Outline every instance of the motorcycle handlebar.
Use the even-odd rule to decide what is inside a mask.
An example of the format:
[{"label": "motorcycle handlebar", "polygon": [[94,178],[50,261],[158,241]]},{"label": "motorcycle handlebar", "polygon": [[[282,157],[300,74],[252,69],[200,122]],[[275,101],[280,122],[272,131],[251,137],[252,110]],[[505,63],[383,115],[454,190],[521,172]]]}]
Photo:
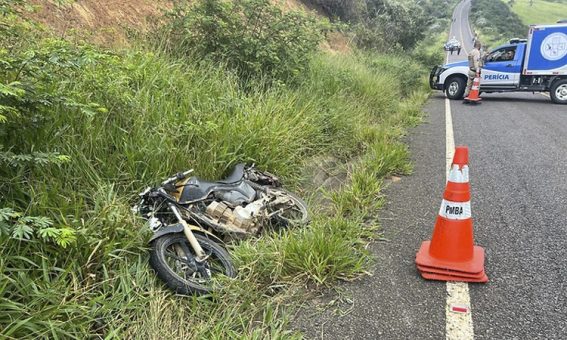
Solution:
[{"label": "motorcycle handlebar", "polygon": [[176,181],[182,180],[186,178],[187,176],[195,170],[191,169],[184,172],[180,172],[162,182],[162,186],[165,186]]},{"label": "motorcycle handlebar", "polygon": [[165,199],[171,203],[177,202],[176,201],[176,199],[174,197],[167,193],[165,189],[163,188],[158,188],[158,190],[153,194],[157,197],[159,197],[160,196]]}]

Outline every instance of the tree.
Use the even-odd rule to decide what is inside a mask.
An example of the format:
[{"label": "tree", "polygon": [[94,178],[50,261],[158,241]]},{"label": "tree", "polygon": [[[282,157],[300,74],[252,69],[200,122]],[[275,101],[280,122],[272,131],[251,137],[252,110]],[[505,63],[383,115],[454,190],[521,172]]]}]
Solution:
[{"label": "tree", "polygon": [[363,47],[374,48],[384,50],[400,49],[407,50],[412,49],[418,41],[423,38],[427,27],[432,20],[425,15],[422,5],[410,2],[400,2],[388,0],[367,0],[367,13],[365,23],[367,36],[359,34],[359,40]]}]

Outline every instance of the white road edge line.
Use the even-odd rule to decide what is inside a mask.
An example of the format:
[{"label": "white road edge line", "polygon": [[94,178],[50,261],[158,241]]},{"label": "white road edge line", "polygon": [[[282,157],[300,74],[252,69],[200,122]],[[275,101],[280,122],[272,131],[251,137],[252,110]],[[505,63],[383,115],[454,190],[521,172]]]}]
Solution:
[{"label": "white road edge line", "polygon": [[[472,312],[468,284],[463,282],[447,282],[446,287],[447,292],[446,307],[446,340],[470,340],[474,339],[474,333],[472,319]],[[446,144],[446,173],[448,178],[448,176],[455,148],[450,100],[445,97]],[[451,305],[465,305],[469,307],[469,313],[455,313],[450,310]]]},{"label": "white road edge line", "polygon": [[[447,282],[446,285],[447,296],[446,301],[446,340],[470,340],[474,339],[474,330],[472,320],[472,311],[469,291],[467,283],[459,282]],[[448,178],[448,176],[455,148],[450,100],[445,98],[446,143],[446,173]],[[456,10],[460,8],[459,15],[461,20],[459,29],[462,42],[462,46],[466,54],[468,54],[463,37],[462,23],[463,21],[463,12],[465,1],[461,1],[457,6]],[[455,304],[469,306],[469,313],[456,313],[451,311],[450,307]],[[453,22],[450,27],[449,36],[452,37]],[[446,59],[447,64],[449,61],[449,52],[447,52]],[[470,33],[470,23],[468,28]]]},{"label": "white road edge line", "polygon": [[451,108],[450,105],[450,100],[447,98],[445,98],[445,111],[446,133],[446,175],[449,175],[450,168],[454,154],[455,144],[454,139]]}]

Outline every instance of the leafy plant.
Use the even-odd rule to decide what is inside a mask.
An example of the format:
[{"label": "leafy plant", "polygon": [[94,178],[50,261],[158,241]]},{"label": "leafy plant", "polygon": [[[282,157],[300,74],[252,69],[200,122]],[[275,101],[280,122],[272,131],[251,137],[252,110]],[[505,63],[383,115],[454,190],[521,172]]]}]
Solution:
[{"label": "leafy plant", "polygon": [[15,240],[26,241],[32,240],[34,236],[44,241],[50,241],[55,243],[64,249],[76,240],[76,233],[74,229],[67,227],[62,227],[58,228],[53,226],[53,222],[50,218],[41,216],[41,217],[24,216],[22,213],[17,212],[10,208],[0,208],[0,235],[9,236]]},{"label": "leafy plant", "polygon": [[51,164],[65,164],[71,159],[57,151],[42,150],[38,152],[38,144],[34,143],[34,138],[48,120],[49,112],[58,106],[63,106],[78,110],[88,117],[106,112],[105,108],[94,102],[85,102],[75,94],[61,92],[57,84],[61,78],[72,74],[83,66],[88,65],[104,55],[88,48],[80,49],[73,47],[67,43],[55,40],[47,40],[41,49],[30,47],[16,53],[10,53],[0,50],[0,162],[13,166],[18,166],[28,164],[44,165]]},{"label": "leafy plant", "polygon": [[192,6],[183,1],[177,2],[171,14],[173,20],[169,28],[171,32],[168,47],[178,54],[195,56],[225,63],[230,68],[235,70],[242,79],[246,79],[266,77],[270,79],[286,82],[296,77],[308,67],[309,60],[322,38],[321,26],[314,18],[299,12],[284,12],[268,0],[238,0],[234,1],[218,0],[202,0]]}]

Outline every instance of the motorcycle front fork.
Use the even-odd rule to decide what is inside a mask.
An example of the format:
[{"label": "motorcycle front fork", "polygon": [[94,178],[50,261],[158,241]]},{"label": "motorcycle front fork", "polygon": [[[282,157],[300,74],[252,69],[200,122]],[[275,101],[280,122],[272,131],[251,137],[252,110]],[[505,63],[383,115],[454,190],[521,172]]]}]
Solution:
[{"label": "motorcycle front fork", "polygon": [[183,225],[184,229],[183,231],[185,236],[189,242],[191,246],[195,252],[196,256],[196,261],[201,263],[205,261],[207,256],[206,255],[199,243],[188,224],[183,218],[180,213],[177,207],[170,203],[170,208],[173,212],[180,223]]}]

